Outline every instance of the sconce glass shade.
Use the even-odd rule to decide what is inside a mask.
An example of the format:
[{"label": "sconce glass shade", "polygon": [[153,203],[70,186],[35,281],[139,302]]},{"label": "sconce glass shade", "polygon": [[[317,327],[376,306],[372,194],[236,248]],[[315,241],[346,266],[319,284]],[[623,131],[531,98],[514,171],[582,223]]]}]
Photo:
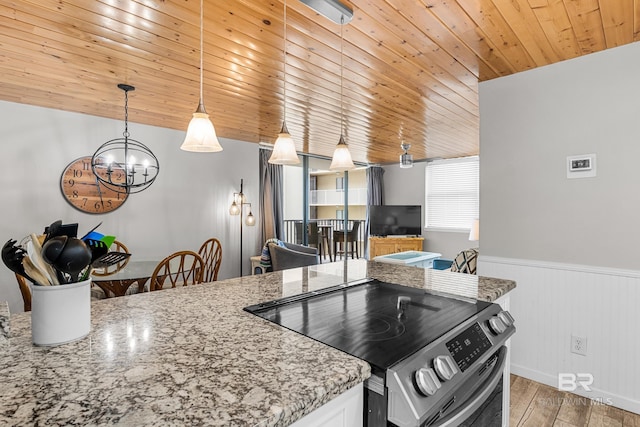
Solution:
[{"label": "sconce glass shade", "polygon": [[479,219],[475,219],[472,224],[470,231],[469,238],[470,241],[479,241]]},{"label": "sconce glass shade", "polygon": [[218,140],[213,124],[200,103],[188,126],[187,134],[183,143],[180,148],[185,151],[196,152],[218,152],[223,150]]},{"label": "sconce glass shade", "polygon": [[333,156],[331,164],[329,169],[333,171],[345,171],[350,170],[356,168],[353,162],[347,145],[344,140],[343,136],[341,134],[339,142],[336,146]]},{"label": "sconce glass shade", "polygon": [[248,215],[245,220],[245,224],[248,226],[254,226],[255,224],[255,218],[251,211],[250,211]]},{"label": "sconce glass shade", "polygon": [[400,157],[400,168],[411,168],[413,165],[413,157],[412,155],[407,153],[403,153]]},{"label": "sconce glass shade", "polygon": [[235,200],[234,200],[231,205],[229,211],[230,215],[239,215],[240,213],[240,207],[236,202]]},{"label": "sconce glass shade", "polygon": [[283,122],[282,128],[274,145],[273,151],[268,161],[270,164],[292,165],[301,163],[298,157],[293,139],[289,133],[285,122]]}]

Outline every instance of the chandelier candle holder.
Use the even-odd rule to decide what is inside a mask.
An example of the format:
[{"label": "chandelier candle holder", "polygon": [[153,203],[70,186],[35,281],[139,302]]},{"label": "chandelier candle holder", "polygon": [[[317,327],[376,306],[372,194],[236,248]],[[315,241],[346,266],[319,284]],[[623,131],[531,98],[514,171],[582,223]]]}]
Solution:
[{"label": "chandelier candle holder", "polygon": [[123,138],[119,138],[108,141],[99,147],[93,155],[91,161],[91,168],[97,180],[108,188],[116,192],[130,194],[142,191],[149,187],[157,178],[159,171],[159,163],[157,158],[149,148],[137,140],[131,139],[128,129],[128,92],[136,89],[132,86],[125,84],[118,84],[118,88],[122,89],[125,93],[125,129],[123,133]]},{"label": "chandelier candle holder", "polygon": [[255,226],[255,218],[251,210],[251,203],[247,202],[245,194],[243,192],[243,179],[241,179],[240,192],[234,192],[233,197],[233,201],[229,210],[230,215],[235,216],[241,215],[240,222],[240,276],[243,276],[243,226],[242,215],[244,210],[244,206],[249,206],[249,212],[245,219],[244,223],[248,226]]}]

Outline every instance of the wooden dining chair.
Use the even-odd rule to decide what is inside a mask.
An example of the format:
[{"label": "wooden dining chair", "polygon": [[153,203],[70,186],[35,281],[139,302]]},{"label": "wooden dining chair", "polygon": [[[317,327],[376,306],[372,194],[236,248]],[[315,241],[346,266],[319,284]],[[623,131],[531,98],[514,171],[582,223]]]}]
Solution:
[{"label": "wooden dining chair", "polygon": [[[124,268],[128,264],[130,257],[128,257],[123,260],[115,264],[106,267],[93,269],[91,274],[95,276],[106,276],[114,274]],[[115,240],[108,250],[111,252],[115,252],[130,253],[127,247],[122,243],[116,240]]]},{"label": "wooden dining chair", "polygon": [[203,282],[207,282],[216,281],[217,279],[222,260],[222,251],[221,242],[215,238],[210,238],[203,243],[198,252],[204,262],[205,266],[203,277]]},{"label": "wooden dining chair", "polygon": [[22,295],[24,307],[25,312],[31,311],[31,291],[29,286],[25,277],[16,273],[15,275]]},{"label": "wooden dining chair", "polygon": [[167,257],[158,264],[152,274],[150,281],[150,291],[160,290],[169,286],[173,288],[180,285],[185,286],[191,284],[197,284],[202,283],[205,265],[203,260],[198,253],[191,251],[180,251],[172,254]]}]

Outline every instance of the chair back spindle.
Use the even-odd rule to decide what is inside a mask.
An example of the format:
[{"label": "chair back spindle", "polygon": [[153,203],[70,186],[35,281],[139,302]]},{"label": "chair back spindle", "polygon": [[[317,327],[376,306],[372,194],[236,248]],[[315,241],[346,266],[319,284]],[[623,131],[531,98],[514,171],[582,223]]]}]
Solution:
[{"label": "chair back spindle", "polygon": [[177,286],[184,286],[202,283],[205,265],[203,260],[198,253],[191,251],[179,251],[168,256],[157,265],[150,279],[150,291],[154,291],[164,289],[168,287],[174,288]]},{"label": "chair back spindle", "polygon": [[222,260],[222,251],[221,242],[215,238],[210,238],[202,244],[198,252],[203,260],[205,265],[203,278],[203,282],[208,282],[217,281],[218,274]]}]

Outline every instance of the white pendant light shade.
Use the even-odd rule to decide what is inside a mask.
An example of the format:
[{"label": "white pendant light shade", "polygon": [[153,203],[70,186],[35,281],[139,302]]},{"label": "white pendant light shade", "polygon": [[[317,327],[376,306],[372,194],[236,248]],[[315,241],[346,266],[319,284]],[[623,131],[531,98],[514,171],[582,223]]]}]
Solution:
[{"label": "white pendant light shade", "polygon": [[200,108],[194,114],[188,126],[187,134],[184,141],[180,148],[185,151],[196,152],[218,152],[223,150],[223,149],[218,140],[213,124],[209,118],[209,115],[205,112],[200,112]]},{"label": "white pendant light shade", "polygon": [[333,171],[345,171],[350,170],[356,168],[352,160],[350,152],[347,145],[344,140],[343,136],[341,134],[339,142],[336,146],[333,156],[331,164],[329,169]]},{"label": "white pendant light shade", "polygon": [[282,128],[275,143],[273,150],[268,162],[272,164],[287,165],[294,165],[300,163],[296,150],[294,142],[286,127],[286,123],[283,122]]}]

